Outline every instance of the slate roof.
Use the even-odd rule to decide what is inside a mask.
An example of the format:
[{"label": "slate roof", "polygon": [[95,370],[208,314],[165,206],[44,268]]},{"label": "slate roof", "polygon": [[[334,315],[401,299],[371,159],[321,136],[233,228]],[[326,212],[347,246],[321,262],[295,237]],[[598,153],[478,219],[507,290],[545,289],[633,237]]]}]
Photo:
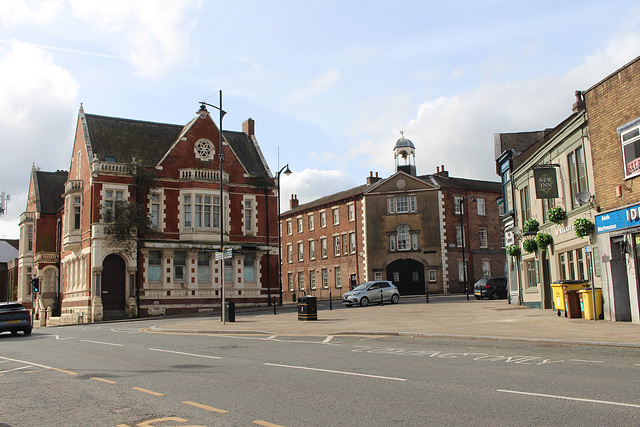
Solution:
[{"label": "slate roof", "polygon": [[[102,116],[90,114],[84,114],[93,153],[101,161],[105,161],[105,157],[110,156],[114,158],[116,163],[130,163],[134,158],[146,167],[153,167],[157,165],[181,134],[186,126],[173,124],[161,123]],[[223,130],[223,136],[251,175],[269,174],[253,141],[243,132]]]},{"label": "slate roof", "polygon": [[322,197],[311,202],[306,203],[298,206],[281,214],[281,216],[292,214],[302,211],[306,209],[331,204],[335,202],[357,196],[361,194],[366,190],[372,186],[368,184],[364,184],[347,190]]},{"label": "slate roof", "polygon": [[100,161],[104,161],[106,156],[113,156],[116,163],[130,163],[134,158],[147,167],[154,167],[166,153],[182,132],[183,126],[179,125],[159,123],[85,114],[87,127],[93,153]]},{"label": "slate roof", "polygon": [[50,172],[36,171],[34,177],[34,183],[37,211],[46,214],[55,214],[64,206],[64,200],[62,196],[64,193],[65,184],[68,178],[68,172],[64,171]]},{"label": "slate roof", "polygon": [[7,263],[13,259],[18,258],[19,254],[19,250],[7,241],[8,240],[3,239],[0,242],[0,263]]},{"label": "slate roof", "polygon": [[428,183],[435,183],[440,187],[472,191],[485,192],[495,192],[502,193],[502,186],[500,182],[496,181],[487,181],[453,177],[447,177],[436,174],[421,176],[420,179]]}]

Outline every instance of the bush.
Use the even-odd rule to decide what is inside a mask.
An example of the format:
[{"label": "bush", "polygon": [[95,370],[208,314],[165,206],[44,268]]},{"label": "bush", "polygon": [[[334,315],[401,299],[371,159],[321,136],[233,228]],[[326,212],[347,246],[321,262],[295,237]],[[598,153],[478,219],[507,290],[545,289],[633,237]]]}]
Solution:
[{"label": "bush", "polygon": [[539,223],[536,219],[532,218],[528,218],[525,222],[523,226],[523,232],[527,234],[536,234],[539,228]]},{"label": "bush", "polygon": [[576,236],[582,238],[590,235],[594,226],[593,222],[588,219],[584,218],[578,218],[574,221],[573,225]]},{"label": "bush", "polygon": [[547,214],[548,221],[558,224],[562,223],[566,216],[566,214],[564,210],[560,207],[553,207],[548,209]]},{"label": "bush", "polygon": [[532,253],[536,251],[537,249],[537,244],[535,240],[533,239],[527,239],[523,241],[523,249],[528,253]]},{"label": "bush", "polygon": [[540,233],[536,235],[535,241],[538,248],[542,251],[546,251],[548,246],[553,243],[553,238],[550,234],[546,233]]}]

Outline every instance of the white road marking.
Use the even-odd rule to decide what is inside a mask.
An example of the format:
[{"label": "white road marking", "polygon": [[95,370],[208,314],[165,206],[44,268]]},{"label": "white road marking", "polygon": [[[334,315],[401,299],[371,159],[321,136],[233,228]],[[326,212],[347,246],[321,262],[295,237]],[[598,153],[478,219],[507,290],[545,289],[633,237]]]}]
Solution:
[{"label": "white road marking", "polygon": [[0,374],[2,374],[14,371],[30,368],[32,366],[23,366],[21,367],[15,368],[3,371],[0,371]]},{"label": "white road marking", "polygon": [[14,362],[23,363],[30,366],[34,366],[42,368],[49,370],[52,370],[65,373],[72,375],[77,375],[77,374],[73,372],[60,369],[51,367],[46,365],[39,364],[22,360],[9,358],[1,356],[0,355],[0,359],[2,359],[6,361],[10,361]]},{"label": "white road marking", "polygon": [[55,337],[56,340],[64,340],[73,339],[73,337],[60,338],[60,336],[59,335],[45,334],[41,334],[44,336]]},{"label": "white road marking", "polygon": [[270,366],[287,368],[305,370],[315,371],[320,372],[333,373],[346,375],[366,377],[379,379],[383,379],[399,381],[407,381],[407,379],[391,377],[373,375],[341,371],[321,369],[317,368],[304,367],[288,365],[277,364],[265,363],[265,365]]},{"label": "white road marking", "polygon": [[125,345],[119,344],[111,343],[95,341],[87,340],[81,340],[79,341],[90,343],[106,345],[114,346],[118,346],[122,347]]},{"label": "white road marking", "polygon": [[202,355],[189,353],[174,351],[158,349],[150,348],[147,350],[153,351],[169,353],[189,356],[206,358],[217,359],[221,359],[221,357],[212,356],[206,355]]},{"label": "white road marking", "polygon": [[591,360],[573,359],[572,359],[569,361],[576,362],[593,363],[604,363],[603,361]]},{"label": "white road marking", "polygon": [[577,401],[581,402],[605,404],[617,406],[623,406],[627,407],[640,408],[640,405],[636,404],[631,404],[593,399],[577,398],[565,396],[552,395],[536,393],[515,391],[511,390],[496,390],[497,392],[501,392],[515,394],[519,394],[524,395],[550,398],[564,400]]},{"label": "white road marking", "polygon": [[324,343],[328,343],[335,337],[333,336],[329,335],[331,336],[327,336],[323,342]]}]

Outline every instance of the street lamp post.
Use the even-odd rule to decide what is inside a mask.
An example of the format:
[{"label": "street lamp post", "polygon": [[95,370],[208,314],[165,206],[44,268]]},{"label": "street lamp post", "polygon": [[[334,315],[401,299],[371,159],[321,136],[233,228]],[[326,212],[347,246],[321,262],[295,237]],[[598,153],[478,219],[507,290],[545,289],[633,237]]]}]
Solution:
[{"label": "street lamp post", "polygon": [[469,301],[469,293],[467,279],[467,272],[465,256],[465,236],[463,224],[463,220],[464,204],[468,199],[472,199],[472,201],[475,201],[475,195],[470,195],[460,200],[460,228],[462,247],[462,255],[463,265],[462,263],[463,280],[465,288],[466,296],[467,301]]},{"label": "street lamp post", "polygon": [[282,298],[283,292],[282,282],[281,265],[282,264],[281,257],[281,219],[280,196],[280,176],[283,171],[288,176],[292,173],[289,168],[289,165],[287,164],[279,170],[276,176],[277,182],[277,193],[278,215],[278,272],[279,294],[279,305],[282,306],[283,302]]},{"label": "street lamp post", "polygon": [[209,106],[218,110],[220,114],[219,119],[220,124],[219,131],[219,170],[220,192],[220,253],[221,259],[219,260],[221,264],[220,272],[221,288],[221,320],[224,325],[226,319],[225,310],[225,297],[224,274],[224,235],[224,210],[223,187],[223,164],[224,160],[223,149],[223,135],[222,126],[223,118],[226,113],[222,108],[222,89],[219,92],[219,107],[202,101],[201,104],[199,113],[201,118],[205,118],[208,113],[206,106]]}]

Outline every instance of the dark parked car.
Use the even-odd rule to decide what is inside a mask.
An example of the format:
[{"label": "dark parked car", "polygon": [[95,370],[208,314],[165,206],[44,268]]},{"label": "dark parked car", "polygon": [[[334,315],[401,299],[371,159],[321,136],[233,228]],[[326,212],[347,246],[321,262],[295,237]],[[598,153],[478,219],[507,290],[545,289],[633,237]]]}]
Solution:
[{"label": "dark parked car", "polygon": [[26,335],[30,335],[32,331],[31,317],[29,311],[21,304],[17,302],[4,302],[0,304],[0,333],[2,332],[9,331],[14,335],[21,331]]},{"label": "dark parked car", "polygon": [[388,281],[374,281],[360,284],[354,289],[343,294],[342,301],[346,306],[350,307],[355,304],[366,306],[370,303],[380,303],[382,295],[383,301],[388,301],[394,304],[399,303],[399,293],[397,287]]},{"label": "dark parked car", "polygon": [[474,296],[478,299],[488,298],[493,300],[501,298],[507,298],[507,279],[504,277],[494,277],[490,278],[484,278],[477,281],[474,286]]}]

